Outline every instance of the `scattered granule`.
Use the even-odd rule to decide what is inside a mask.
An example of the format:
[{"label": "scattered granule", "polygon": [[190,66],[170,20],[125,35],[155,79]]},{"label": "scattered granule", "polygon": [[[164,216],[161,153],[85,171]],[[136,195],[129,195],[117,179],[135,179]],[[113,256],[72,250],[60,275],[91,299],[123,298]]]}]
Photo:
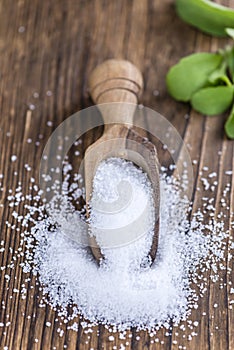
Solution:
[{"label": "scattered granule", "polygon": [[154,96],[159,96],[160,92],[159,94],[159,90],[154,90],[153,93]]},{"label": "scattered granule", "polygon": [[39,98],[39,93],[38,92],[34,92],[33,95],[34,98]]},{"label": "scattered granule", "polygon": [[210,178],[217,177],[217,173],[215,172],[213,172],[209,174],[208,177]]},{"label": "scattered granule", "polygon": [[202,183],[204,187],[205,192],[206,191],[210,188],[210,184],[207,179],[207,178],[202,177],[201,180]]},{"label": "scattered granule", "polygon": [[25,31],[25,27],[24,26],[20,26],[18,29],[19,34],[20,33],[24,33]]},{"label": "scattered granule", "polygon": [[11,162],[15,162],[17,160],[17,156],[16,155],[12,155],[11,158]]},{"label": "scattered granule", "polygon": [[36,108],[37,107],[33,104],[31,102],[28,106],[31,111],[35,110]]}]

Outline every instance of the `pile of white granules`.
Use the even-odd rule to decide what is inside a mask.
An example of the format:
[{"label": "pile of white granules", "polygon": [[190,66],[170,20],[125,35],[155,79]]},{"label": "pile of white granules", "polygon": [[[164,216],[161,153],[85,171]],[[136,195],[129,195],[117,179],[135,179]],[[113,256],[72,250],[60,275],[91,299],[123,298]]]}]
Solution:
[{"label": "pile of white granules", "polygon": [[[111,240],[102,250],[105,258],[98,267],[87,244],[87,226],[84,220],[84,211],[77,211],[73,205],[84,192],[80,176],[72,174],[72,166],[67,163],[64,169],[64,180],[62,193],[55,193],[50,203],[40,205],[42,193],[32,178],[32,185],[34,192],[33,205],[24,204],[29,213],[24,218],[14,209],[12,217],[23,225],[20,234],[22,239],[12,263],[16,265],[20,250],[25,246],[24,260],[21,266],[25,273],[33,272],[40,283],[44,294],[40,305],[48,304],[57,309],[64,323],[69,323],[70,329],[77,330],[76,323],[72,324],[72,320],[78,315],[82,315],[86,320],[84,324],[91,329],[92,325],[102,323],[121,331],[134,327],[151,331],[164,327],[168,328],[172,321],[177,325],[188,318],[194,308],[198,308],[198,301],[206,292],[209,281],[202,276],[211,271],[210,278],[215,282],[219,280],[219,271],[225,264],[225,253],[228,249],[228,260],[232,259],[234,245],[229,232],[224,230],[222,219],[215,221],[214,214],[213,200],[203,197],[204,210],[211,213],[209,222],[204,223],[202,209],[193,214],[187,200],[182,198],[173,178],[167,177],[163,171],[160,178],[160,189],[161,193],[159,246],[155,262],[151,265],[147,257],[151,245],[154,226],[154,209],[151,185],[145,173],[130,162],[116,158],[110,158],[99,165],[94,179],[90,223],[98,242],[102,247],[103,241],[98,232],[102,229],[107,229],[109,235],[116,230],[123,230],[129,226],[130,233],[127,241],[121,242],[117,240],[112,247]],[[11,207],[28,199],[18,188],[15,194],[9,193],[8,200]],[[22,299],[26,297],[27,286],[30,282],[27,277],[20,291]],[[223,195],[223,202],[230,188],[228,184]],[[203,180],[205,186],[211,177],[207,176],[207,182]],[[120,191],[123,184],[127,191]],[[2,272],[7,267],[2,266]],[[139,235],[135,231],[141,231]],[[73,307],[68,309],[72,303]]]}]

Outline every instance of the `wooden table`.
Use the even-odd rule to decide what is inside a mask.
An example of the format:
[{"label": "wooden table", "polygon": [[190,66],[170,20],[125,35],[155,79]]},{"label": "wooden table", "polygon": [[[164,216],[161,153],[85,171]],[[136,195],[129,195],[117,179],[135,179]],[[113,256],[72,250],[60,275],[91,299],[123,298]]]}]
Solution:
[{"label": "wooden table", "polygon": [[[0,133],[1,138],[0,173],[3,173],[0,211],[1,215],[1,240],[4,240],[5,251],[1,253],[1,267],[10,263],[13,254],[9,247],[15,250],[19,244],[19,232],[6,226],[5,221],[12,221],[12,209],[7,204],[6,198],[10,187],[14,192],[18,181],[22,182],[23,191],[27,190],[30,177],[34,176],[38,182],[38,167],[45,144],[54,129],[67,117],[73,113],[92,104],[87,93],[87,77],[91,69],[105,59],[114,57],[129,59],[141,69],[144,75],[145,89],[142,99],[143,104],[163,114],[177,129],[188,145],[192,159],[199,160],[194,166],[196,186],[200,185],[199,171],[205,165],[218,174],[219,185],[213,194],[218,212],[221,193],[230,177],[224,175],[224,170],[233,169],[234,143],[225,138],[223,130],[225,116],[208,118],[192,111],[188,105],[175,102],[168,95],[165,84],[165,75],[171,65],[177,62],[179,58],[195,51],[214,51],[226,44],[228,40],[212,38],[191,28],[178,19],[173,8],[173,0],[120,0],[116,1],[100,0],[59,0],[55,1],[27,0],[1,0],[0,5],[1,12],[0,29],[0,48],[1,52],[0,79],[1,94]],[[115,334],[115,341],[109,341],[109,335],[103,326],[95,327],[93,334],[86,334],[80,325],[77,333],[59,325],[58,316],[50,307],[40,308],[39,303],[41,293],[40,288],[33,277],[26,299],[21,299],[19,293],[13,293],[13,288],[19,288],[24,277],[18,259],[14,269],[3,270],[1,276],[1,301],[5,302],[5,308],[0,308],[0,321],[9,326],[0,327],[0,350],[7,346],[9,350],[28,349],[64,349],[64,344],[69,349],[112,349],[115,344],[119,350],[121,344],[125,345],[126,349],[178,349],[179,344],[190,350],[230,350],[234,349],[234,322],[233,313],[228,307],[228,282],[232,281],[234,275],[228,275],[226,270],[222,271],[222,276],[227,284],[227,288],[220,290],[219,285],[210,283],[207,294],[199,302],[199,308],[193,311],[191,319],[200,321],[197,335],[190,341],[182,336],[178,328],[174,328],[171,336],[165,337],[165,329],[159,332],[160,343],[151,345],[149,333],[141,332],[139,341],[136,340],[136,330],[127,331],[127,340],[122,340]],[[198,191],[194,193],[194,210],[199,208],[203,193]],[[84,141],[84,149],[97,135],[91,134]],[[228,199],[233,211],[233,195],[234,185],[232,180],[232,195]],[[223,4],[234,6],[234,0],[225,0]],[[211,307],[218,299],[219,305],[217,312]],[[58,328],[64,329],[64,337],[59,337]],[[4,279],[5,274],[12,274],[9,283]],[[31,172],[26,171],[24,164],[32,165]],[[225,222],[226,229],[231,224],[228,216]],[[17,162],[10,161],[13,154],[17,156]],[[47,125],[48,120],[53,122],[53,128]],[[47,321],[51,322],[51,328],[44,325]],[[23,206],[17,209],[23,214]],[[228,262],[230,268],[233,262]],[[208,314],[202,317],[204,311]]]}]

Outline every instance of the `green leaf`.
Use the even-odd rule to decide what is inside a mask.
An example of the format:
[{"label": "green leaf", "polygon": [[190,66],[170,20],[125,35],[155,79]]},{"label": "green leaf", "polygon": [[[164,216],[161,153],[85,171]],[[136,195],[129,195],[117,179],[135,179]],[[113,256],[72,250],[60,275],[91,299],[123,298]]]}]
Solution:
[{"label": "green leaf", "polygon": [[227,75],[222,73],[223,72],[216,71],[209,77],[209,81],[212,85],[216,85],[220,83],[223,83],[228,86],[231,86],[232,84]]},{"label": "green leaf", "polygon": [[226,85],[231,86],[232,84],[229,78],[226,73],[227,67],[227,63],[224,61],[219,69],[216,70],[212,72],[208,79],[209,82],[214,85],[218,85],[219,83],[223,83]]},{"label": "green leaf", "polygon": [[220,49],[219,52],[223,57],[223,64],[225,64],[228,71],[233,82],[234,82],[234,47],[232,46],[227,46],[223,49]]},{"label": "green leaf", "polygon": [[220,86],[216,87],[212,87],[204,88],[195,93],[192,97],[191,103],[193,108],[197,111],[203,114],[210,115],[215,115],[220,114],[226,111],[231,104],[233,100],[233,90],[234,92],[233,86]]},{"label": "green leaf", "polygon": [[225,28],[225,32],[233,39],[234,39],[234,29],[232,28]]},{"label": "green leaf", "polygon": [[227,61],[228,69],[232,78],[233,83],[234,81],[234,47],[230,48],[229,47],[228,53],[226,59]]},{"label": "green leaf", "polygon": [[234,106],[225,124],[225,131],[227,135],[230,139],[234,139]]},{"label": "green leaf", "polygon": [[234,27],[234,10],[230,7],[224,6],[213,1],[205,0],[176,0],[176,10],[179,16],[186,22],[198,28],[204,32],[212,35],[223,36],[227,36],[225,28]]},{"label": "green leaf", "polygon": [[169,71],[166,78],[167,87],[169,92],[174,99],[181,101],[189,101],[194,93],[195,92],[208,84],[208,78],[211,73],[219,67],[221,63],[223,58],[221,54],[203,53],[197,53],[186,57],[180,60],[179,63],[172,67]]}]

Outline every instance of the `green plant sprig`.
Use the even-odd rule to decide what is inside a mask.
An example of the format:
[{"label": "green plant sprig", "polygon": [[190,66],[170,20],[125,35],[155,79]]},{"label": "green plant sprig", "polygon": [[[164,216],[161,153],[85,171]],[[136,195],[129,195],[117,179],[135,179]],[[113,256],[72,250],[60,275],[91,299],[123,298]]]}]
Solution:
[{"label": "green plant sprig", "polygon": [[[196,53],[183,58],[169,70],[166,79],[167,87],[170,94],[175,100],[186,102],[190,102],[194,110],[209,116],[221,114],[228,110],[232,106],[231,112],[225,124],[225,130],[226,134],[230,139],[234,139],[234,47],[229,46],[224,49],[218,51],[218,53]],[[225,30],[234,40],[234,29],[228,29]]]},{"label": "green plant sprig", "polygon": [[175,3],[176,10],[178,15],[182,20],[191,25],[208,34],[215,36],[227,36],[226,28],[234,28],[234,9],[226,6],[221,5],[209,0],[176,0]]}]

